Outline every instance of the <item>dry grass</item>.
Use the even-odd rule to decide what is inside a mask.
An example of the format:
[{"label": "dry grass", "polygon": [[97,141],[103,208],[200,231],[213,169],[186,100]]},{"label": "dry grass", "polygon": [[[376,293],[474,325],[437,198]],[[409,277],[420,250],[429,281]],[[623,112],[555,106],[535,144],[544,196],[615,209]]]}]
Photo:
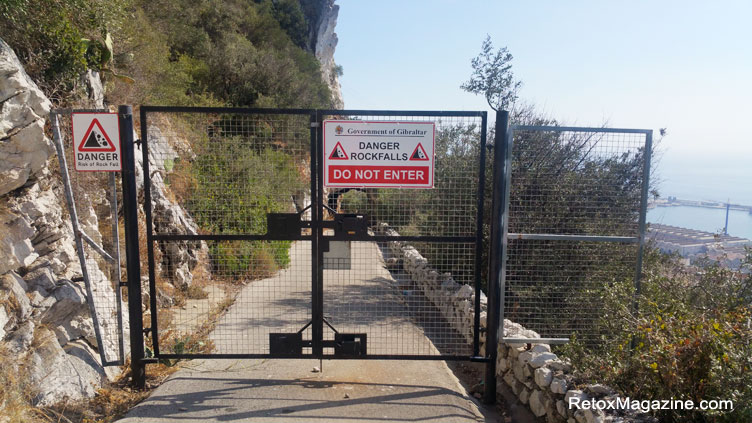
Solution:
[{"label": "dry grass", "polygon": [[208,298],[208,294],[203,287],[195,283],[193,283],[184,290],[185,296],[189,299],[204,299]]},{"label": "dry grass", "polygon": [[[146,390],[135,390],[130,387],[130,373],[126,371],[114,382],[108,386],[98,389],[95,397],[89,400],[70,401],[58,404],[52,407],[39,408],[37,414],[45,417],[39,422],[100,423],[109,423],[122,417],[132,408],[149,396],[152,390],[158,386],[170,375],[175,372],[177,368],[158,364],[150,366],[147,375]],[[125,369],[129,369],[130,364],[126,363]]]},{"label": "dry grass", "polygon": [[19,367],[17,363],[12,362],[11,357],[4,344],[0,344],[0,422],[6,422],[10,423],[34,421],[37,417],[37,410],[31,405],[30,388],[26,379],[22,374],[23,370]]},{"label": "dry grass", "polygon": [[198,187],[198,182],[195,176],[195,171],[193,171],[191,162],[187,160],[178,160],[174,165],[172,171],[167,174],[165,181],[169,188],[166,193],[167,197],[174,203],[185,204],[192,196]]}]

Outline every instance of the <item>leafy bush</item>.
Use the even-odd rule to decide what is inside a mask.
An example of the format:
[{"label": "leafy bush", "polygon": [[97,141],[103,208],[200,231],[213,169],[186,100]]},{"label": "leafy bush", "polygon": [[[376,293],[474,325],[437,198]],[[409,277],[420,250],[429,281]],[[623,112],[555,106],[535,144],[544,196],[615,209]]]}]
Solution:
[{"label": "leafy bush", "polygon": [[188,56],[196,64],[204,64],[187,70],[194,91],[210,93],[215,97],[236,106],[287,107],[330,107],[331,93],[321,77],[320,65],[313,55],[304,49],[308,42],[307,22],[297,1],[265,1],[233,0],[224,2],[183,0],[157,0],[142,3],[143,10],[162,26],[172,61]]},{"label": "leafy bush", "polygon": [[84,39],[104,39],[107,31],[119,28],[124,16],[127,0],[117,0],[106,2],[91,0],[11,0],[0,2],[0,37],[11,45],[24,63],[27,73],[44,89],[47,94],[58,100],[69,95],[75,80],[89,67],[97,69],[100,62],[96,51],[91,50],[87,52],[89,45]]},{"label": "leafy bush", "polygon": [[256,241],[252,242],[244,241],[224,241],[210,245],[210,252],[215,274],[223,277],[234,278],[239,281],[260,279],[270,277],[280,268],[287,266],[289,262],[288,252],[290,243],[285,241],[274,241],[266,242]]},{"label": "leafy bush", "polygon": [[[197,156],[194,162],[181,161],[175,165],[177,175],[189,173],[195,182],[190,192],[184,194],[187,208],[202,229],[213,234],[266,234],[266,213],[289,212],[292,206],[290,194],[304,188],[306,183],[301,177],[292,157],[285,152],[269,147],[254,146],[253,137],[237,137],[209,138],[201,145],[194,145]],[[276,270],[289,264],[288,250],[290,243],[286,241],[276,241],[268,242],[229,241],[212,244],[210,250],[216,273],[225,276],[244,276],[254,279],[271,276]]]},{"label": "leafy bush", "polygon": [[[562,349],[584,373],[585,378],[611,384],[632,398],[693,400],[697,406],[703,399],[733,400],[735,409],[729,412],[703,410],[681,411],[661,411],[658,417],[667,422],[728,422],[751,421],[752,415],[752,275],[723,268],[709,261],[704,268],[690,268],[682,265],[674,258],[651,250],[646,258],[639,317],[633,317],[628,307],[629,295],[612,288],[605,302],[610,314],[600,324],[611,333],[597,348],[584,348],[581,343],[574,343]],[[752,254],[747,257],[746,264],[752,266]]]}]

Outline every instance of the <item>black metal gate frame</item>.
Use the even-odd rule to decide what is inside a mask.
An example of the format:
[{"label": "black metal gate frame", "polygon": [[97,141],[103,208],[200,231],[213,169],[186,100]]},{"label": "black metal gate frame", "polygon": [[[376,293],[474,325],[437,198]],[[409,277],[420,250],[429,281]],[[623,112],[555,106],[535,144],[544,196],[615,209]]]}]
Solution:
[{"label": "black metal gate frame", "polygon": [[[214,359],[291,358],[340,359],[434,360],[474,361],[489,363],[495,359],[496,348],[490,348],[483,357],[480,353],[481,272],[483,244],[483,211],[485,183],[487,111],[424,111],[356,110],[273,109],[190,107],[153,106],[141,105],[140,110],[141,151],[143,156],[144,190],[144,209],[145,213],[151,319],[151,328],[142,331],[141,340],[132,338],[131,346],[143,345],[143,333],[151,333],[154,358],[143,358],[143,350],[131,355],[133,360],[143,363],[155,362],[160,359],[190,359],[197,358]],[[333,237],[324,236],[324,228],[333,228],[333,221],[324,220],[324,209],[328,208],[323,199],[323,116],[366,116],[455,117],[480,117],[482,121],[478,175],[477,214],[477,227],[474,236],[406,236],[364,235],[345,238],[350,241],[414,241],[444,243],[475,243],[473,351],[473,355],[340,355],[324,354],[322,350],[334,341],[323,340],[324,324],[328,324],[324,318],[323,265],[324,257],[321,243]],[[307,115],[310,119],[310,159],[311,220],[303,223],[306,227],[310,226],[312,235],[300,235],[293,238],[271,234],[257,235],[244,234],[218,235],[155,234],[153,229],[149,162],[148,115],[156,112],[171,113],[183,113],[281,115]],[[234,240],[257,241],[290,240],[310,240],[312,265],[311,284],[312,296],[311,321],[299,333],[311,325],[311,341],[304,341],[303,347],[311,347],[311,354],[162,354],[159,349],[155,276],[154,241],[219,241]],[[133,303],[138,305],[136,320],[131,320],[134,330],[143,326],[140,317],[140,287],[134,288],[129,294],[129,305],[134,315]],[[492,317],[496,310],[489,304],[489,333],[496,333],[497,328],[490,326],[500,319]],[[126,172],[134,170],[133,153],[129,154],[125,145]],[[490,284],[492,291],[495,284]]]}]

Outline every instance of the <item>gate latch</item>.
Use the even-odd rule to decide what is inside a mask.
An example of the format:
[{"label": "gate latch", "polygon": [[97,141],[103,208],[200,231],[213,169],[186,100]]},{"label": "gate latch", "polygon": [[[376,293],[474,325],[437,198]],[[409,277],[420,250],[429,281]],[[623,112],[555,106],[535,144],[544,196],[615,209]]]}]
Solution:
[{"label": "gate latch", "polygon": [[334,350],[335,356],[345,356],[349,357],[360,356],[367,356],[367,335],[364,333],[355,334],[335,333],[335,343]]},{"label": "gate latch", "polygon": [[334,238],[345,239],[356,237],[368,237],[368,215],[362,214],[341,214],[339,213],[334,216]]},{"label": "gate latch", "polygon": [[267,213],[267,234],[274,237],[274,239],[289,240],[297,240],[302,239],[302,235],[301,231],[305,223],[311,223],[301,221],[301,215],[297,213]]}]

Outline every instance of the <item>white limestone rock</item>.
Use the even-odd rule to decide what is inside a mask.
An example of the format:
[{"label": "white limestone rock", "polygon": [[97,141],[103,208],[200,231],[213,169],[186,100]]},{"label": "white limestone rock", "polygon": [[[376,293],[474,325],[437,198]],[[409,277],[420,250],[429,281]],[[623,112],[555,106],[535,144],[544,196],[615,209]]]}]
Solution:
[{"label": "white limestone rock", "polygon": [[598,409],[594,410],[590,409],[586,409],[582,411],[584,411],[584,415],[586,423],[604,423],[605,415],[603,411]]},{"label": "white limestone rock", "polygon": [[545,367],[542,367],[535,370],[534,374],[534,378],[535,382],[539,387],[544,388],[550,385],[553,378],[553,372],[549,369]]},{"label": "white limestone rock", "polygon": [[5,337],[6,333],[7,333],[5,329],[6,325],[10,322],[10,317],[6,311],[5,307],[1,306],[0,307],[0,340],[1,340]]},{"label": "white limestone rock", "polygon": [[531,393],[532,392],[528,389],[524,389],[519,393],[519,398],[520,402],[524,404],[528,404]]},{"label": "white limestone rock", "polygon": [[532,346],[531,351],[533,352],[542,353],[547,352],[551,352],[551,347],[547,344],[536,344]]},{"label": "white limestone rock", "polygon": [[554,370],[558,370],[562,371],[566,373],[570,372],[572,368],[571,364],[567,361],[562,360],[561,358],[557,358],[557,359],[551,361],[547,363],[548,366]]},{"label": "white limestone rock", "polygon": [[7,320],[3,326],[6,332],[11,330],[29,318],[32,312],[32,307],[26,293],[26,283],[15,272],[8,272],[0,277],[0,307],[6,308]]},{"label": "white limestone rock", "polygon": [[529,360],[528,364],[534,368],[538,368],[557,358],[556,354],[551,353],[547,352],[545,353],[533,353],[533,357]]},{"label": "white limestone rock", "polygon": [[556,409],[560,416],[564,418],[567,418],[567,407],[566,403],[562,400],[558,400],[556,403]]},{"label": "white limestone rock", "polygon": [[20,355],[28,350],[32,342],[36,325],[34,324],[33,320],[28,320],[19,325],[19,326],[9,337],[6,344],[9,352],[16,355]]},{"label": "white limestone rock", "polygon": [[585,390],[588,392],[597,395],[606,395],[613,394],[614,390],[611,388],[605,385],[599,384],[593,384],[585,386]]},{"label": "white limestone rock", "polygon": [[317,21],[310,26],[313,32],[311,39],[313,50],[315,56],[321,64],[322,77],[324,81],[329,87],[332,92],[333,102],[335,108],[340,108],[344,105],[337,73],[335,69],[334,53],[338,40],[337,34],[334,32],[337,21],[339,6],[335,4],[335,0],[322,0]]},{"label": "white limestone rock", "polygon": [[3,234],[0,238],[0,274],[31,264],[38,256],[34,251],[33,245],[30,240],[34,234],[34,230],[30,223],[20,215],[9,211],[0,209],[0,226]]},{"label": "white limestone rock", "polygon": [[104,88],[98,71],[88,69],[86,73],[83,74],[81,78],[83,83],[86,87],[88,98],[93,108],[104,109]]},{"label": "white limestone rock", "polygon": [[585,400],[589,397],[581,390],[569,390],[567,391],[566,391],[564,399],[565,403],[569,404],[571,403],[570,399],[573,398],[579,398],[580,402]]},{"label": "white limestone rock", "polygon": [[564,379],[560,378],[556,377],[558,378],[553,378],[550,385],[550,390],[554,393],[559,394],[563,394],[567,393],[567,389],[568,385],[567,381]]},{"label": "white limestone rock", "polygon": [[44,124],[51,107],[51,103],[26,73],[14,52],[4,41],[0,40],[0,196],[5,194],[22,186],[32,177],[40,172],[44,167],[48,158],[54,151],[52,144],[44,134]]},{"label": "white limestone rock", "polygon": [[68,399],[92,398],[96,392],[96,388],[106,381],[106,374],[98,364],[95,353],[84,341],[76,341],[70,344],[64,349],[59,344],[55,335],[45,327],[39,327],[35,336],[39,345],[31,351],[28,361],[28,369],[31,382],[39,390],[34,403],[41,406],[50,405]]},{"label": "white limestone rock", "polygon": [[546,414],[546,407],[545,398],[542,392],[536,389],[531,395],[529,401],[529,406],[531,410],[536,417],[540,417]]}]

